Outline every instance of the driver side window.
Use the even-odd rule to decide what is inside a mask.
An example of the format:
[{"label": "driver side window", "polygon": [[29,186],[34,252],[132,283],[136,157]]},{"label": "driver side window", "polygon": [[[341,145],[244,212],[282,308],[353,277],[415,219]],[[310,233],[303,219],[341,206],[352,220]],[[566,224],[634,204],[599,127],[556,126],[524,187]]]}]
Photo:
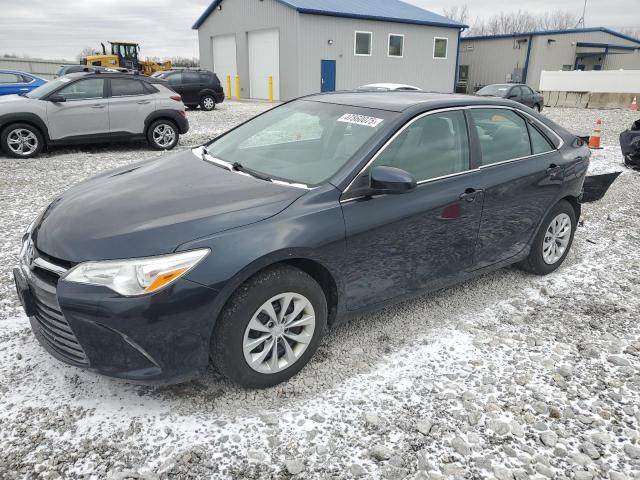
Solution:
[{"label": "driver side window", "polygon": [[402,169],[412,174],[418,182],[433,179],[467,171],[469,167],[469,145],[466,121],[462,111],[450,111],[431,114],[417,120],[404,130],[378,157],[372,166],[389,166]]}]

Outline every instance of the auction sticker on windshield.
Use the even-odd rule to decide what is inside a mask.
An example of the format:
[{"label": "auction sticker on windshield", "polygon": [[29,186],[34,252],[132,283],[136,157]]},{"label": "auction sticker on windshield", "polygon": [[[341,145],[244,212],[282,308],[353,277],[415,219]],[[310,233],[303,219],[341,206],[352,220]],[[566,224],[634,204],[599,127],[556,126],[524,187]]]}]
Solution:
[{"label": "auction sticker on windshield", "polygon": [[383,119],[367,116],[355,114],[345,114],[336,121],[340,122],[359,125],[375,128],[383,122]]}]

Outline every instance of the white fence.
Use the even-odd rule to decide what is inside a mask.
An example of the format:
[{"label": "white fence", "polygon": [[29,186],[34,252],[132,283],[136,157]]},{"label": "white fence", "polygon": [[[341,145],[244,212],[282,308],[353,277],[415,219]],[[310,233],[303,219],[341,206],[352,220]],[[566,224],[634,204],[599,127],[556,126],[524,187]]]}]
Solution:
[{"label": "white fence", "polygon": [[20,58],[8,58],[0,57],[0,69],[15,70],[31,73],[40,77],[47,79],[52,79],[57,71],[59,70],[61,65],[73,64],[78,63],[73,61],[55,60],[32,59]]},{"label": "white fence", "polygon": [[545,92],[578,92],[601,93],[638,93],[640,90],[640,70],[604,70],[602,71],[542,71],[539,90]]}]

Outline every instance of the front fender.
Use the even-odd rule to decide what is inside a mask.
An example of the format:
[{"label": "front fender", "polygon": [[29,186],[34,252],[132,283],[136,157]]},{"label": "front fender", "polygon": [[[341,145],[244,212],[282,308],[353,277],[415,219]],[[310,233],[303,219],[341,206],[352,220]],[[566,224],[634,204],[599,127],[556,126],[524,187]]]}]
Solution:
[{"label": "front fender", "polygon": [[338,200],[339,192],[332,187],[324,192],[310,192],[278,215],[253,224],[222,232],[211,237],[197,240],[180,246],[177,251],[205,248],[209,248],[212,252],[204,261],[187,274],[186,278],[218,292],[212,313],[212,326],[226,302],[236,289],[256,273],[274,264],[299,260],[311,261],[326,269],[332,276],[338,290],[339,299],[343,298],[344,287],[341,274],[345,255],[346,246],[344,220]]},{"label": "front fender", "polygon": [[11,113],[0,115],[0,131],[2,131],[5,126],[15,123],[28,123],[37,127],[40,131],[48,144],[50,140],[48,129],[46,123],[37,114],[28,112],[20,112],[18,113]]}]

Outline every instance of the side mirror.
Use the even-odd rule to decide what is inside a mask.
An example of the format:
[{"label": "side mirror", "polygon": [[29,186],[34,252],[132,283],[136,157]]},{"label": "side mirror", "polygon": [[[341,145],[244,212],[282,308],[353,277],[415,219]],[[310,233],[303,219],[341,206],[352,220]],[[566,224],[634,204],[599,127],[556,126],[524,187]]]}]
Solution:
[{"label": "side mirror", "polygon": [[417,181],[413,175],[406,171],[398,168],[386,166],[376,166],[371,170],[370,177],[370,186],[372,194],[401,194],[410,192],[416,189],[417,185]]},{"label": "side mirror", "polygon": [[55,103],[59,103],[66,102],[66,98],[62,96],[57,94],[53,94],[48,97],[47,100]]}]

